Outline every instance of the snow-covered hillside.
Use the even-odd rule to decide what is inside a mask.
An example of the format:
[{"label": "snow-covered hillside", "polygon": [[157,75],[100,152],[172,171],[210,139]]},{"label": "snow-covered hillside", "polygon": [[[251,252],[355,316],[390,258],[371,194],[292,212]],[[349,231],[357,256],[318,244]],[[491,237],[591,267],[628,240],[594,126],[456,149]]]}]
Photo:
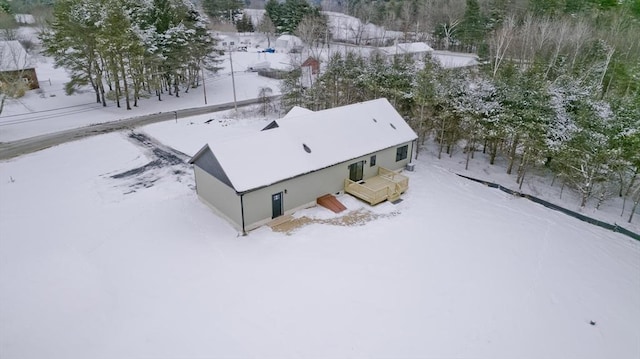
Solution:
[{"label": "snow-covered hillside", "polygon": [[[196,198],[191,170],[179,153],[172,162],[157,158],[151,147],[123,133],[113,133],[63,145],[0,163],[0,351],[2,358],[242,357],[271,358],[437,357],[476,358],[633,358],[640,356],[640,243],[623,236],[595,227],[537,205],[459,178],[431,156],[422,156],[410,178],[410,188],[398,205],[384,203],[373,208],[346,196],[340,198],[351,210],[342,218],[318,207],[297,213],[300,225],[287,233],[261,228],[242,238],[227,224]],[[140,130],[191,155],[203,144],[194,132],[223,137],[237,136],[265,125],[263,119],[232,120],[215,113],[207,126],[203,118],[148,126]]]},{"label": "snow-covered hillside", "polygon": [[[327,11],[321,11],[327,17],[329,27],[334,41],[343,41],[362,44],[374,44],[381,45],[388,41],[402,37],[404,33],[397,31],[390,31],[381,26],[369,23],[364,23],[357,18],[343,13]],[[244,13],[250,18],[255,27],[257,26],[265,14],[265,10],[259,9],[243,9]]]}]

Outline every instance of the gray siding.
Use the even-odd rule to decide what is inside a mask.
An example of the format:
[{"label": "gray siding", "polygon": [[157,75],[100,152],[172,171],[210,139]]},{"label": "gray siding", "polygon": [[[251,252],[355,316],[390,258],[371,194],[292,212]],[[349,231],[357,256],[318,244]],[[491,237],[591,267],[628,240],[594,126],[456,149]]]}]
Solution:
[{"label": "gray siding", "polygon": [[[247,231],[271,220],[272,214],[271,196],[276,193],[283,192],[283,205],[284,213],[288,214],[295,210],[314,204],[317,198],[328,193],[336,193],[344,190],[344,180],[349,177],[348,165],[363,160],[367,161],[364,167],[364,179],[378,175],[378,166],[393,170],[404,168],[411,158],[411,141],[394,147],[348,161],[314,172],[274,184],[245,194],[244,199],[244,206],[245,224]],[[396,148],[409,144],[407,159],[396,162]],[[370,167],[370,159],[371,155],[376,155],[376,166]]]},{"label": "gray siding", "polygon": [[203,201],[218,211],[225,219],[229,221],[238,229],[242,230],[242,220],[241,213],[240,196],[236,194],[235,190],[223,183],[219,180],[196,165],[194,165],[195,179],[197,187],[197,193]]},{"label": "gray siding", "polygon": [[194,161],[194,165],[200,168],[211,175],[230,187],[234,187],[221,166],[219,162],[208,146]]}]

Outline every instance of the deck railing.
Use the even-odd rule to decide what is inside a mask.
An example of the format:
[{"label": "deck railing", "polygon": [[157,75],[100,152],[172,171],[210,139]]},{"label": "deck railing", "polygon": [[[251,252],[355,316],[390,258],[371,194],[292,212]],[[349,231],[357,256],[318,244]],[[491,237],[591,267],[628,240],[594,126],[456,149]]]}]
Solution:
[{"label": "deck railing", "polygon": [[379,166],[378,176],[388,182],[381,188],[377,189],[373,189],[366,185],[367,181],[363,183],[356,182],[349,179],[345,179],[345,192],[352,194],[374,205],[388,199],[395,200],[404,192],[408,189],[408,179],[406,176]]},{"label": "deck railing", "polygon": [[372,204],[376,204],[382,202],[387,198],[388,194],[388,187],[386,187],[376,190],[370,188],[363,184],[346,179],[345,182],[345,192],[353,194],[362,199]]}]

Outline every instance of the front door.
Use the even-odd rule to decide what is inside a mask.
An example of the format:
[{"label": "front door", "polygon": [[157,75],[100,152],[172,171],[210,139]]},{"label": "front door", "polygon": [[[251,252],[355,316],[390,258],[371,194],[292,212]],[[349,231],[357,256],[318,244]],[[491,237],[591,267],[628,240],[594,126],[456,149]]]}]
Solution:
[{"label": "front door", "polygon": [[360,161],[355,163],[354,163],[349,166],[349,179],[352,181],[357,182],[362,180],[363,178],[364,161]]},{"label": "front door", "polygon": [[272,197],[272,218],[274,218],[278,217],[282,215],[282,192],[278,192],[280,193],[273,194]]}]

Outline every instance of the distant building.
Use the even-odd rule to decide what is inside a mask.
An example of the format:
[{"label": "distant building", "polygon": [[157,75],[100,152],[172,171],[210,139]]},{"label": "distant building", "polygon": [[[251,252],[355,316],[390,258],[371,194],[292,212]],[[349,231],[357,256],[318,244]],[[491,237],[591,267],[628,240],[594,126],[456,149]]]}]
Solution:
[{"label": "distant building", "polygon": [[384,47],[377,49],[387,56],[408,55],[412,57],[416,60],[419,60],[423,58],[425,54],[433,52],[433,50],[430,46],[423,42],[415,42],[411,43],[397,43],[392,46]]},{"label": "distant building", "polygon": [[301,68],[301,80],[303,87],[309,88],[314,84],[315,80],[320,73],[320,62],[316,59],[312,57],[309,57],[302,63]]},{"label": "distant building", "polygon": [[299,37],[292,35],[286,35],[286,34],[278,37],[275,42],[275,46],[278,51],[290,52],[291,51],[299,51],[302,45],[303,45],[303,41]]},{"label": "distant building", "polygon": [[310,71],[312,75],[318,75],[320,72],[320,62],[316,59],[312,57],[309,57],[302,63],[301,67],[309,67]]},{"label": "distant building", "polygon": [[6,83],[21,80],[28,84],[29,89],[35,89],[39,88],[38,80],[35,68],[35,63],[31,58],[22,45],[17,40],[13,40],[9,41],[0,41],[0,81],[3,85]]},{"label": "distant building", "polygon": [[16,14],[15,13],[14,18],[17,24],[22,25],[32,25],[36,23],[34,16],[30,14]]},{"label": "distant building", "polygon": [[431,57],[435,60],[444,68],[457,68],[478,66],[480,64],[479,60],[478,55],[470,53],[462,53],[438,50],[431,53]]}]

